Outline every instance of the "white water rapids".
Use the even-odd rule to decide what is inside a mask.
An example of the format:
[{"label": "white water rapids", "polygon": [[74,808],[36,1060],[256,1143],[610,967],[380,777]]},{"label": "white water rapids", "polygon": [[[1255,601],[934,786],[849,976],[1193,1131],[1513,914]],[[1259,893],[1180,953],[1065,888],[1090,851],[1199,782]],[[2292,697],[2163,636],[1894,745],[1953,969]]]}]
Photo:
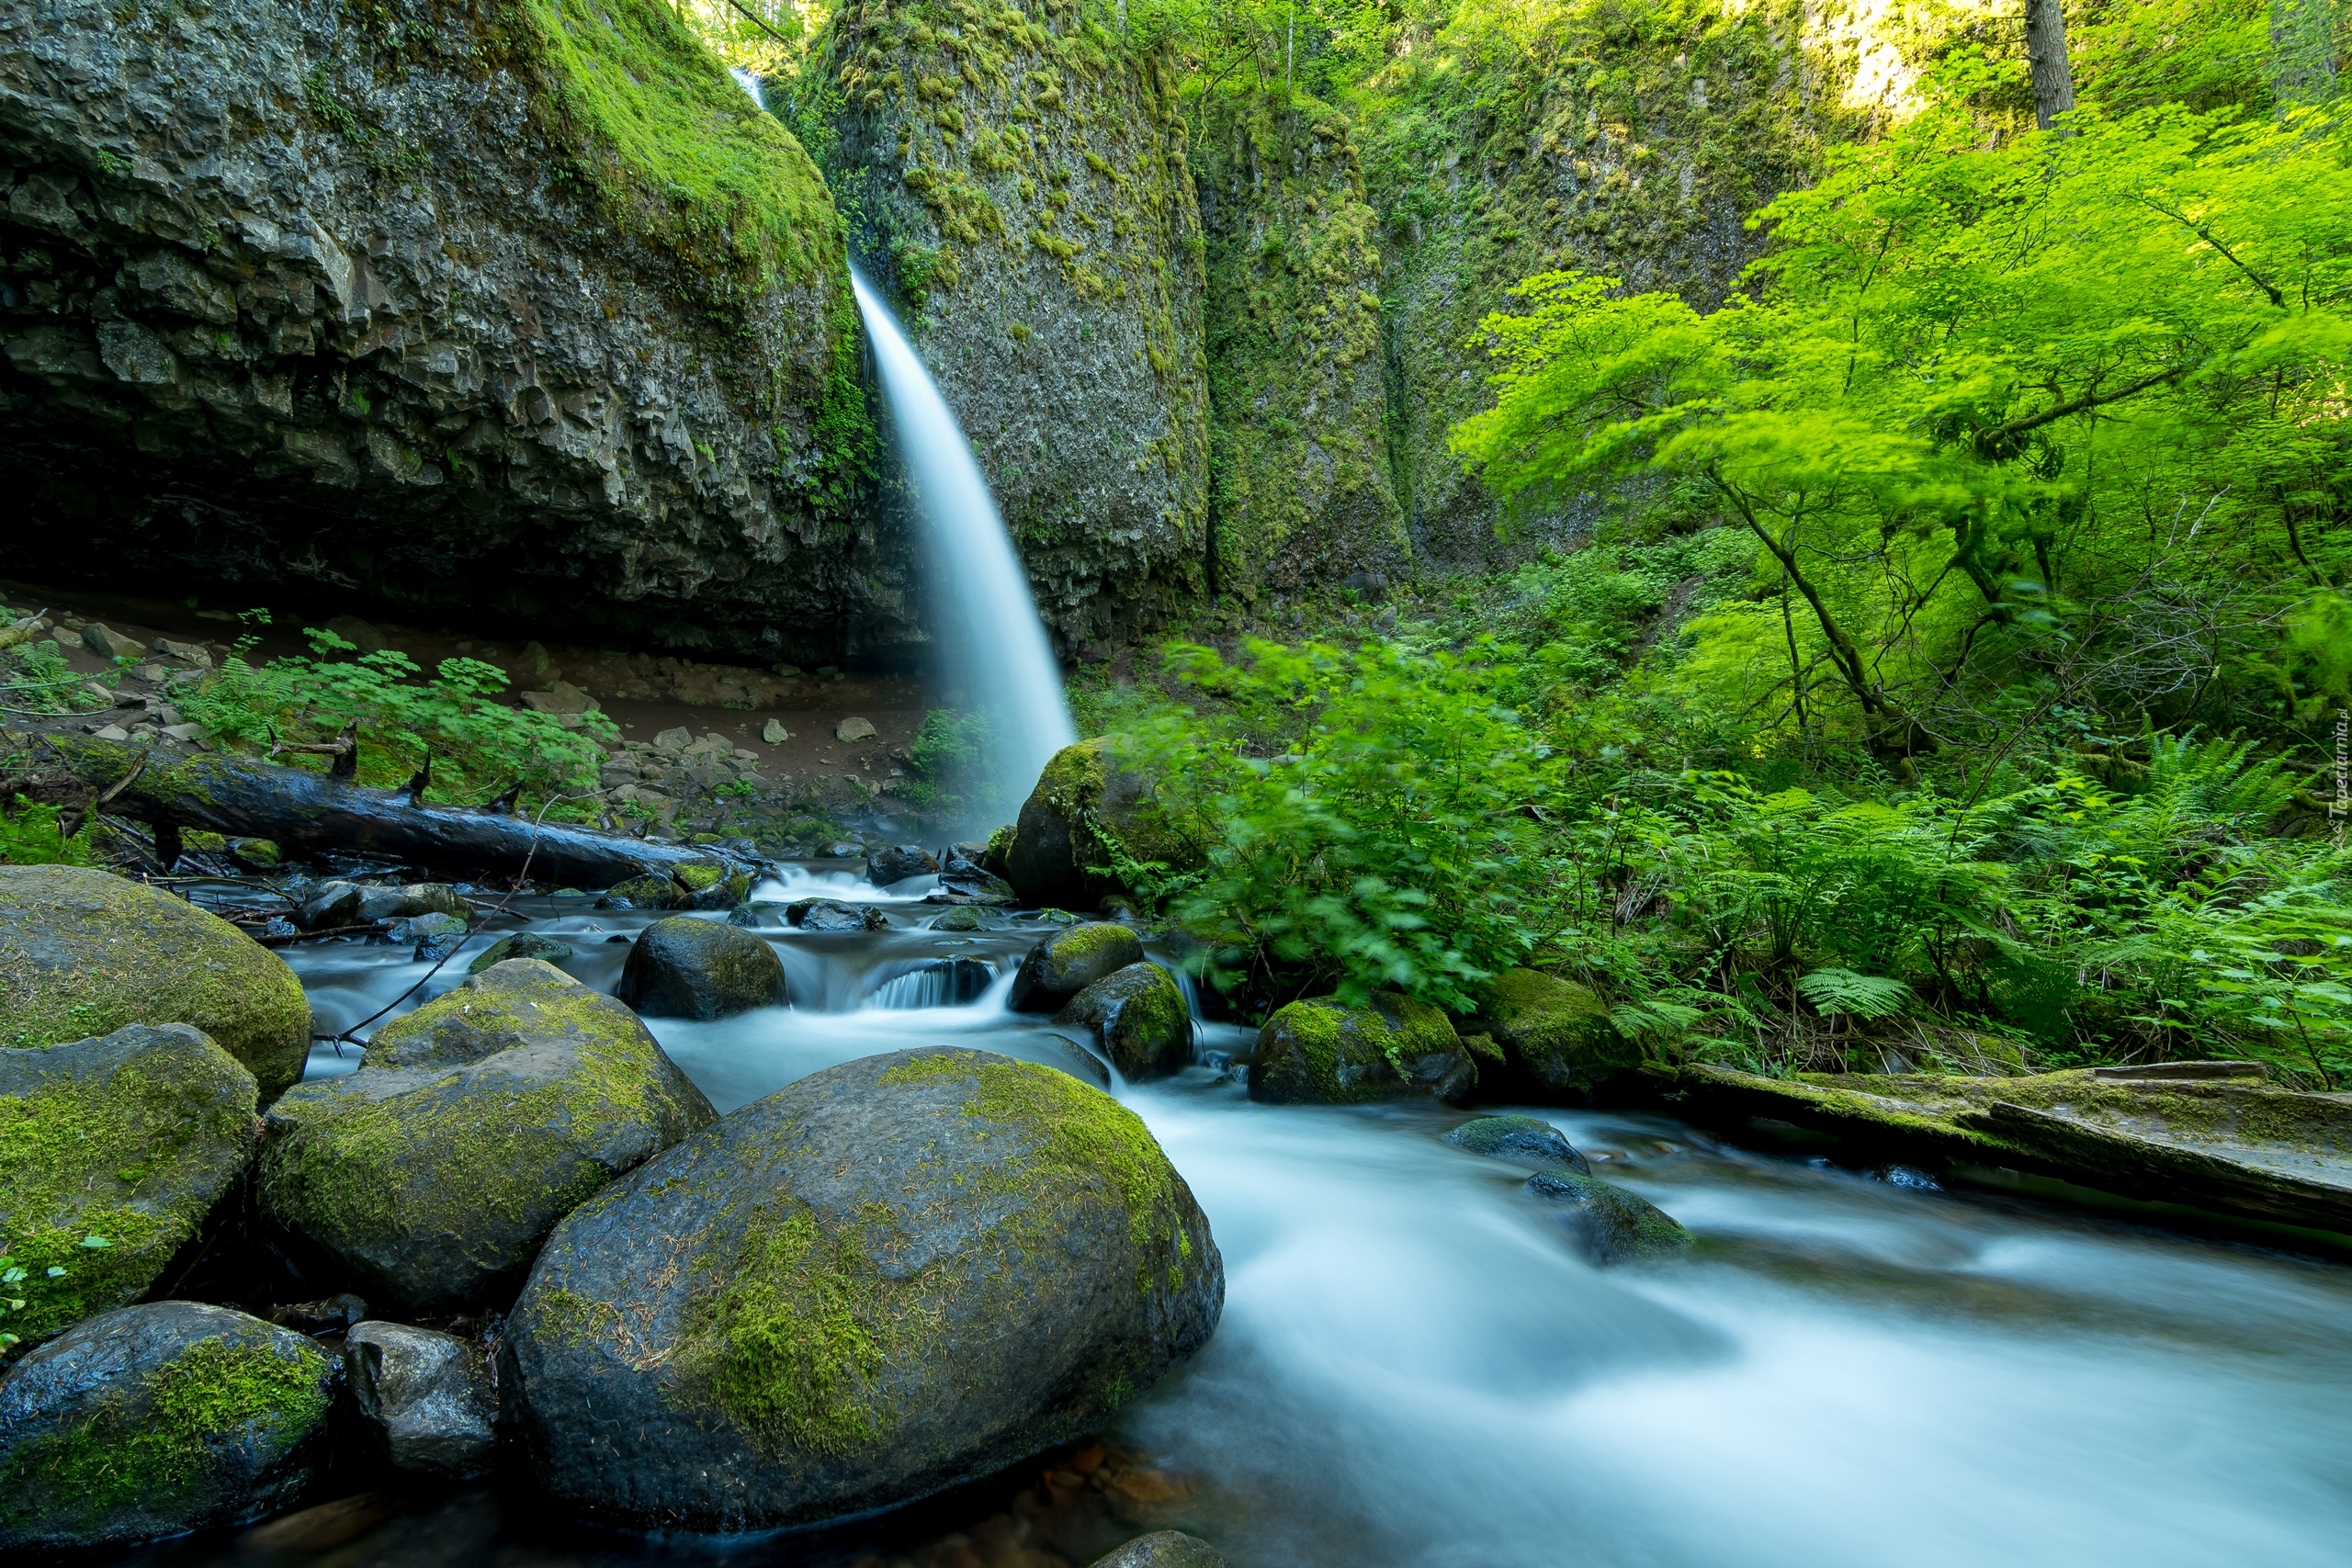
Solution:
[{"label": "white water rapids", "polygon": [[[2335,1568],[2352,1533],[2352,1269],[1991,1195],[1909,1190],[1793,1156],[1731,1149],[1664,1116],[1541,1109],[1605,1172],[1690,1224],[1702,1243],[1690,1260],[1659,1269],[1596,1269],[1519,1190],[1527,1169],[1467,1155],[1440,1139],[1464,1114],[1433,1106],[1340,1111],[1261,1106],[1205,1065],[1170,1081],[1114,1089],[1149,1124],[1208,1213],[1228,1272],[1226,1314],[1210,1346],[1122,1416],[1113,1436],[1204,1481],[1184,1521],[1244,1568],[2064,1568],[2116,1563],[2140,1568]],[[1083,1072],[1069,1043],[1042,1020],[1005,1012],[1003,977],[1041,929],[934,932],[911,885],[872,890],[834,874],[826,890],[885,908],[889,930],[832,936],[768,928],[800,1003],[715,1022],[648,1021],[722,1112],[836,1061],[931,1043],[979,1046]],[[474,1568],[594,1568],[656,1558],[686,1564],[969,1562],[888,1537],[816,1544],[564,1538],[505,1504],[483,1503],[460,1540],[422,1518],[395,1521],[349,1561]],[[356,1021],[422,973],[401,951],[334,942],[290,953],[325,1021]],[[572,974],[609,989],[627,947],[608,941],[654,918],[540,903],[533,926],[573,944]],[[900,1007],[916,965],[957,957],[994,965],[999,982],[961,1006]],[[1088,1562],[1034,1552],[978,1556],[986,1568]],[[1208,1025],[1204,1043],[1231,1050],[1239,1032]]]}]

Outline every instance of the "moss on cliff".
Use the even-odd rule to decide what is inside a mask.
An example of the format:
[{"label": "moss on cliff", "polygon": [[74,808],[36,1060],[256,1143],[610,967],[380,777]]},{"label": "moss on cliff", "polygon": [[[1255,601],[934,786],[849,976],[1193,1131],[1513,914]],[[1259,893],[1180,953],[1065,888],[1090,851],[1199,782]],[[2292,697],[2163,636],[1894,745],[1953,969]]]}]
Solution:
[{"label": "moss on cliff", "polygon": [[1202,136],[1191,152],[1208,241],[1207,329],[1214,433],[1212,502],[1216,586],[1222,592],[1290,591],[1364,570],[1398,575],[1410,555],[1388,472],[1378,220],[1367,199],[1348,118],[1309,97],[1269,92],[1208,94]]}]

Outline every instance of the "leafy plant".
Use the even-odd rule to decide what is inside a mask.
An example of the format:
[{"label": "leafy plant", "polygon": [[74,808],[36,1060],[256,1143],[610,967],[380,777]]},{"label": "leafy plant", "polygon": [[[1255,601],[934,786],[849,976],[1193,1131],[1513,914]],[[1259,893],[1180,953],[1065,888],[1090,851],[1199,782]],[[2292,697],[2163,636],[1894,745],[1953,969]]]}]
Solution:
[{"label": "leafy plant", "polygon": [[60,833],[60,807],[32,802],[21,795],[15,797],[13,813],[0,812],[0,863],[19,865],[90,863],[86,830],[79,830],[70,839]]}]

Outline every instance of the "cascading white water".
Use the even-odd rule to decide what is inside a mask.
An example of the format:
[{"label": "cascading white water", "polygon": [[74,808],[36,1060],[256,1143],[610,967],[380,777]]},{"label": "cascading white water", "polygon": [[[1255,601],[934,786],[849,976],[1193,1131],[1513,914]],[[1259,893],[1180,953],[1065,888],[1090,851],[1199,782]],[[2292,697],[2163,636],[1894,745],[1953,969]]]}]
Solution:
[{"label": "cascading white water", "polygon": [[993,711],[999,728],[1000,795],[1017,803],[1055,751],[1077,739],[1060,678],[1020,558],[956,418],[888,308],[853,267],[852,280],[896,426],[901,452],[936,553],[930,572],[944,646],[939,662],[942,674],[970,692],[976,705]]}]

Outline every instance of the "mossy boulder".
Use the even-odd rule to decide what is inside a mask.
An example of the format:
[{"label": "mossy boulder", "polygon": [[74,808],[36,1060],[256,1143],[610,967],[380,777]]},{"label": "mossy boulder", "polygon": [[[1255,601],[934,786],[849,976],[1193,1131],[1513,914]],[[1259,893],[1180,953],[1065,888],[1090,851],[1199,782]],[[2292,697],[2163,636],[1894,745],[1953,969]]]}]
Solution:
[{"label": "mossy boulder", "polygon": [[1350,1008],[1330,997],[1298,1000],[1277,1010],[1261,1028],[1250,1069],[1249,1092],[1252,1099],[1272,1103],[1356,1104],[1426,1095],[1451,1101],[1463,1097],[1476,1080],[1476,1069],[1445,1013],[1433,1007],[1393,993],[1381,993],[1365,1008]]},{"label": "mossy boulder", "polygon": [[574,956],[574,951],[568,943],[534,932],[525,931],[500,938],[469,962],[468,974],[478,974],[499,964],[514,959],[533,959],[558,965]]},{"label": "mossy boulder", "polygon": [[1679,1256],[1693,1245],[1694,1239],[1689,1231],[1649,1201],[1608,1181],[1572,1170],[1544,1171],[1527,1180],[1525,1190],[1537,1199],[1558,1209],[1579,1246],[1596,1262],[1603,1264],[1648,1261]]},{"label": "mossy boulder", "polygon": [[650,909],[670,909],[684,907],[691,897],[684,889],[670,877],[650,874],[627,879],[613,886],[599,899],[597,908],[608,909],[645,908]]},{"label": "mossy boulder", "polygon": [[766,942],[747,929],[722,922],[673,915],[645,929],[629,950],[615,995],[631,1009],[645,1016],[712,1020],[786,1000],[786,979],[779,956]]},{"label": "mossy boulder", "polygon": [[1057,1025],[1086,1028],[1114,1067],[1129,1080],[1161,1076],[1181,1070],[1190,1060],[1192,1035],[1191,1018],[1182,991],[1167,970],[1155,963],[1140,962],[1127,965],[1084,987],[1054,1017]]},{"label": "mossy boulder", "polygon": [[1533,1089],[1547,1093],[1580,1096],[1616,1073],[1639,1068],[1641,1050],[1615,1029],[1601,1000],[1589,987],[1524,968],[1505,970],[1490,981],[1479,1020]]},{"label": "mossy boulder", "polygon": [[251,1073],[201,1032],[178,1025],[130,1026],[106,1036],[31,1051],[0,1051],[0,1269],[25,1275],[0,1292],[0,1356],[22,1351],[78,1320],[132,1302],[153,1280],[245,1168],[256,1145],[256,1088]]},{"label": "mossy boulder", "polygon": [[504,962],[378,1031],[355,1073],[289,1090],[269,1111],[260,1188],[264,1211],[365,1280],[368,1292],[419,1311],[462,1311],[495,1302],[514,1286],[551,1227],[584,1198],[713,1119],[710,1105],[628,1009],[546,964],[528,959]]},{"label": "mossy boulder", "polygon": [[1228,1561],[1207,1542],[1190,1535],[1171,1530],[1160,1530],[1136,1538],[1094,1562],[1090,1568],[1228,1568]]},{"label": "mossy boulder", "polygon": [[1086,987],[1143,960],[1140,940],[1129,927],[1108,922],[1082,922],[1064,928],[1041,940],[1022,960],[1009,995],[1010,1006],[1016,1011],[1050,1012],[1058,1010]]},{"label": "mossy boulder", "polygon": [[332,1361],[305,1337],[226,1308],[177,1301],[122,1308],[86,1321],[28,1356],[0,1382],[0,1552],[126,1545],[264,1518],[300,1493],[313,1472],[331,1402]]},{"label": "mossy boulder", "polygon": [[1535,1117],[1509,1115],[1477,1117],[1452,1130],[1445,1141],[1470,1153],[1522,1165],[1562,1169],[1589,1176],[1589,1164],[1556,1127]]},{"label": "mossy boulder", "polygon": [[902,1503],[1008,1466],[1099,1427],[1211,1335],[1222,1309],[1224,1270],[1205,1218],[1141,1121],[1108,1096],[1058,1071],[979,1051],[929,1049],[861,1058],[813,1075],[729,1115],[581,1208],[551,1236],[509,1322],[500,1356],[501,1400],[542,1487],[564,1503],[617,1518],[732,1529],[796,1524]]},{"label": "mossy boulder", "polygon": [[265,1104],[301,1077],[309,1051],[311,1011],[300,984],[283,961],[225,921],[160,890],[99,871],[62,865],[0,868],[0,1046],[48,1046],[108,1033],[130,1024],[187,1023],[205,1033],[253,1073]]},{"label": "mossy boulder", "polygon": [[1109,840],[1114,840],[1133,860],[1184,870],[1199,863],[1197,850],[1179,833],[1159,801],[1150,777],[1124,758],[1122,737],[1099,737],[1064,748],[1050,759],[1021,809],[1010,844],[1005,849],[1002,874],[1028,905],[1080,909],[1093,908],[1104,895],[1120,890],[1115,881],[1087,870],[1109,863]]}]

